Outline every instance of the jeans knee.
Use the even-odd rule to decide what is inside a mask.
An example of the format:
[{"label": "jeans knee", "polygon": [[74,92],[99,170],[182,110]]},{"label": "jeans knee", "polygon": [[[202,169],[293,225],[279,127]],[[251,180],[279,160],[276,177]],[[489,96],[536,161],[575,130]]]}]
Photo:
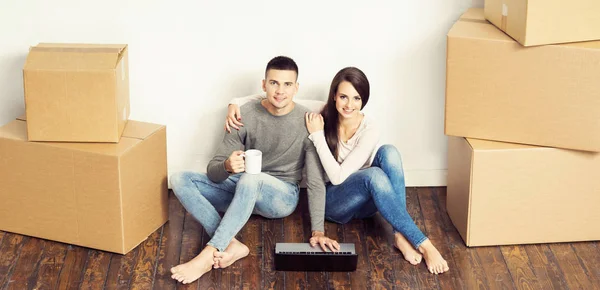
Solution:
[{"label": "jeans knee", "polygon": [[263,173],[255,174],[251,174],[246,173],[242,174],[238,182],[238,184],[247,185],[254,185],[261,184],[268,176],[267,174]]},{"label": "jeans knee", "polygon": [[270,212],[264,213],[263,217],[272,218],[284,218],[290,215],[295,211],[296,205],[291,205],[286,203],[282,201],[274,201]]},{"label": "jeans knee", "polygon": [[177,196],[177,192],[176,189],[177,189],[183,186],[190,180],[189,173],[187,172],[177,172],[171,175],[170,175],[169,179],[171,186],[171,190],[172,188],[174,192]]},{"label": "jeans knee", "polygon": [[389,162],[397,163],[402,164],[402,160],[401,155],[395,146],[389,144],[385,144],[380,147],[376,155],[380,155],[381,158]]},{"label": "jeans knee", "polygon": [[365,179],[366,185],[372,192],[384,192],[393,191],[389,178],[385,172],[381,168],[377,167],[371,167],[368,169],[368,178]]}]

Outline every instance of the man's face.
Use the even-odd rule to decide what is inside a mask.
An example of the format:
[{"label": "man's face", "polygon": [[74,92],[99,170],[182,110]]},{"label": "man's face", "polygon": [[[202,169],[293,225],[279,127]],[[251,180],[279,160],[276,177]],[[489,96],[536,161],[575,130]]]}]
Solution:
[{"label": "man's face", "polygon": [[268,102],[276,109],[280,110],[285,108],[292,103],[294,97],[298,90],[298,85],[296,81],[297,75],[295,71],[291,70],[283,70],[269,69],[266,74],[266,79],[262,83],[263,90],[266,94]]}]

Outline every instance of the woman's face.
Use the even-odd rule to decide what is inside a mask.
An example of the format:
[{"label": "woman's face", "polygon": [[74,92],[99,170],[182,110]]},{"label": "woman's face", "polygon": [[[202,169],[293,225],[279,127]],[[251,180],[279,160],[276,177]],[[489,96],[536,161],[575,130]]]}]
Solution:
[{"label": "woman's face", "polygon": [[336,104],[336,108],[340,117],[346,119],[357,118],[362,107],[362,98],[350,82],[344,81],[338,85],[337,92],[334,98]]}]

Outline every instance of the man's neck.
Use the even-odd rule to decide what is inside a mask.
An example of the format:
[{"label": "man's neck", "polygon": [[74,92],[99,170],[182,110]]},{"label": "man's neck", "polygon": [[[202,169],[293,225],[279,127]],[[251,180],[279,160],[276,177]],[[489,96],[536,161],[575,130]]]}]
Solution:
[{"label": "man's neck", "polygon": [[293,101],[285,107],[283,108],[278,108],[274,106],[266,99],[265,99],[261,101],[261,105],[272,115],[277,116],[281,116],[285,115],[289,113],[294,109],[295,105]]}]

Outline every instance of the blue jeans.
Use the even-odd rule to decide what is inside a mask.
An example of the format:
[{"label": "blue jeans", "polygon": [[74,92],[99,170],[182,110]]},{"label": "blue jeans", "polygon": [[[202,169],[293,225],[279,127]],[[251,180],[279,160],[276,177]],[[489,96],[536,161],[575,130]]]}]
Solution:
[{"label": "blue jeans", "polygon": [[[194,218],[200,222],[212,239],[206,244],[214,247],[222,252],[246,223],[252,213],[268,218],[282,218],[291,214],[296,208],[299,198],[299,187],[295,184],[282,181],[265,173],[255,174],[248,174],[244,173],[232,175],[222,183],[214,183],[205,174],[192,172],[179,172],[170,176],[171,186],[176,196],[184,207]],[[218,212],[225,212],[222,220]]]},{"label": "blue jeans", "polygon": [[377,152],[371,167],[357,171],[351,175],[342,183],[338,185],[327,184],[325,216],[327,220],[343,224],[354,218],[364,218],[373,216],[378,210],[384,219],[390,223],[395,231],[400,233],[417,249],[427,238],[416,225],[406,209],[406,196],[404,174],[400,154],[393,145],[384,145]]}]

